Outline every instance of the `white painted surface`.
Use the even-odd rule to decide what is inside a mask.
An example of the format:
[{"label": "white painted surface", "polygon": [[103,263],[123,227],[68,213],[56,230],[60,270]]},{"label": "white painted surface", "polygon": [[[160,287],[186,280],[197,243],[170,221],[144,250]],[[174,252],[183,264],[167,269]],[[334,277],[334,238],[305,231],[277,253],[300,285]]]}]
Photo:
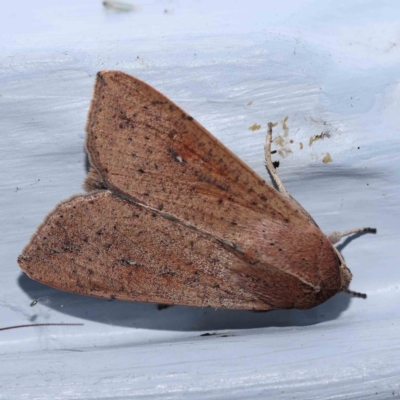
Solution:
[{"label": "white painted surface", "polygon": [[[383,399],[400,397],[399,249],[400,59],[400,3],[389,1],[197,1],[139,1],[134,12],[106,11],[100,1],[66,1],[24,1],[3,3],[0,15],[0,89],[1,151],[0,218],[3,234],[0,244],[0,326],[50,322],[85,323],[82,327],[45,327],[0,331],[0,399],[75,399],[176,398]],[[365,235],[340,247],[354,276],[351,288],[368,293],[367,301],[340,295],[310,311],[278,311],[265,314],[176,307],[160,311],[150,304],[110,302],[61,292],[32,281],[20,272],[15,259],[46,214],[60,201],[80,191],[85,174],[84,127],[96,71],[103,69],[120,69],[147,81],[183,107],[265,178],[263,151],[266,123],[288,117],[290,148],[293,152],[280,159],[279,171],[290,192],[303,204],[325,231],[371,226],[378,228],[378,235]],[[328,131],[332,136],[307,145],[311,136]],[[254,132],[248,129],[254,123],[262,124],[262,129]],[[334,162],[323,164],[322,159],[329,152]],[[203,332],[218,332],[218,336],[200,337]],[[28,306],[33,299],[40,299],[35,307]]]}]

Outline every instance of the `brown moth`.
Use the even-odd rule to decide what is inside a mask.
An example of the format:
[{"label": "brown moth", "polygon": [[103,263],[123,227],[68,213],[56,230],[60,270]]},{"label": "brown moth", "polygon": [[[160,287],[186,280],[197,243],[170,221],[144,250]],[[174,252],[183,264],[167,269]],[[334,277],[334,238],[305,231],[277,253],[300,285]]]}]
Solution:
[{"label": "brown moth", "polygon": [[159,92],[140,80],[118,71],[102,71],[97,74],[94,94],[88,118],[86,145],[91,167],[85,182],[87,194],[75,196],[61,203],[48,215],[18,259],[19,265],[31,278],[61,290],[107,298],[165,304],[248,310],[307,309],[320,304],[341,291],[365,297],[348,289],[352,276],[340,254],[333,246],[341,237],[358,232],[376,232],[369,227],[324,235],[308,212],[286,191],[273,166],[270,150],[273,124],[270,123],[265,147],[266,165],[279,190],[269,185],[190,116]]}]

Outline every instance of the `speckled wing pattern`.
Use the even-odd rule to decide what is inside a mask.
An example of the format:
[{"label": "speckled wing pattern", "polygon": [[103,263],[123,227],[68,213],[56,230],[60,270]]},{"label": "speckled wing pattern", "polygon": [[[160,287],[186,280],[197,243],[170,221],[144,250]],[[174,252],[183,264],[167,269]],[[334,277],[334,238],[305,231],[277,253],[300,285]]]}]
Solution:
[{"label": "speckled wing pattern", "polygon": [[91,162],[109,189],[138,203],[151,207],[176,218],[191,226],[225,240],[238,243],[246,227],[255,225],[266,214],[271,221],[308,225],[305,217],[284,198],[197,122],[162,94],[142,81],[118,71],[98,72],[95,87],[95,92],[87,126],[87,148]]},{"label": "speckled wing pattern", "polygon": [[143,301],[168,304],[178,304],[219,308],[265,309],[267,307],[248,291],[238,288],[230,270],[231,265],[241,263],[234,254],[226,251],[223,245],[213,240],[208,236],[174,223],[153,212],[119,198],[108,191],[80,196],[76,196],[66,202],[59,204],[53,212],[49,214],[19,259],[20,265],[31,278],[59,289],[82,294],[115,299]]},{"label": "speckled wing pattern", "polygon": [[332,247],[322,233],[305,214],[269,185],[187,114],[156,90],[137,79],[118,71],[104,71],[97,74],[95,92],[88,120],[86,145],[92,169],[87,178],[86,187],[96,191],[64,201],[47,217],[19,258],[20,267],[32,278],[62,290],[103,297],[160,303],[256,310],[287,308],[309,308],[323,302],[340,289],[339,261]]}]

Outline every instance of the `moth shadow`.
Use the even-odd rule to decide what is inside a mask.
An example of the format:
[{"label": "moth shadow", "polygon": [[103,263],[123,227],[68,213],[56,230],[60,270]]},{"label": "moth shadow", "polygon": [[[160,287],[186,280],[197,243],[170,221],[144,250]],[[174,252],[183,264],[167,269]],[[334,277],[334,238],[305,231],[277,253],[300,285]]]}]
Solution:
[{"label": "moth shadow", "polygon": [[337,250],[340,252],[348,245],[354,240],[361,237],[362,236],[371,234],[371,232],[359,232],[357,233],[352,235],[348,237],[341,243],[336,246]]},{"label": "moth shadow", "polygon": [[88,153],[86,151],[86,147],[84,147],[84,156],[85,154],[84,159],[84,169],[86,173],[89,173],[90,169],[90,162]]},{"label": "moth shadow", "polygon": [[[279,310],[267,312],[257,312],[233,310],[218,310],[207,308],[176,306],[159,311],[156,304],[133,302],[113,301],[65,292],[52,288],[30,279],[24,273],[19,278],[19,285],[31,298],[39,303],[32,310],[31,323],[42,322],[42,318],[46,308],[83,320],[92,321],[117,326],[129,327],[158,330],[181,331],[202,331],[236,329],[249,329],[267,327],[292,327],[309,326],[336,319],[341,313],[347,309],[351,301],[364,301],[360,299],[352,299],[349,295],[339,294],[323,304],[310,310]],[[51,322],[65,322],[60,315],[60,321]]]}]

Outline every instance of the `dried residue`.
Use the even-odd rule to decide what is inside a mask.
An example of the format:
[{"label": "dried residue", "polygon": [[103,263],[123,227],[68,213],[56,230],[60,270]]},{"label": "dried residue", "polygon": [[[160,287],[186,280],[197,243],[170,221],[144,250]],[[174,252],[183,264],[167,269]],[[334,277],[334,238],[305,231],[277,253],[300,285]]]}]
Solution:
[{"label": "dried residue", "polygon": [[283,137],[279,135],[275,137],[273,141],[276,145],[283,147],[285,145],[285,141]]},{"label": "dried residue", "polygon": [[330,138],[331,136],[329,132],[330,131],[325,131],[327,132],[321,132],[321,134],[317,135],[311,136],[309,140],[309,146],[312,146],[313,143],[318,140],[326,138]]},{"label": "dried residue", "polygon": [[325,164],[329,163],[333,161],[331,156],[329,152],[326,152],[326,153],[322,160]]},{"label": "dried residue", "polygon": [[[286,123],[290,117],[286,116],[282,121],[281,123],[283,132],[283,135],[278,135],[273,139],[273,143],[277,146],[281,147],[280,148],[277,152],[280,156],[284,158],[285,157],[289,154],[293,151],[288,147],[287,146],[294,143],[294,141],[292,140],[287,140],[286,138],[288,137],[289,133],[289,128],[287,124]],[[275,123],[274,126],[278,125],[278,123]]]},{"label": "dried residue", "polygon": [[261,129],[261,125],[255,123],[247,129],[254,131]]},{"label": "dried residue", "polygon": [[289,154],[292,153],[292,150],[287,148],[283,148],[280,150],[278,150],[278,154],[282,157],[284,158],[285,157]]},{"label": "dried residue", "polygon": [[135,8],[133,4],[128,3],[120,1],[115,1],[109,0],[111,1],[103,1],[103,3],[102,3],[105,8],[120,12],[130,12],[135,11]]},{"label": "dried residue", "polygon": [[287,121],[289,117],[287,115],[283,120],[282,124],[282,128],[284,132],[283,136],[286,137],[289,135],[289,128],[286,124]]}]

